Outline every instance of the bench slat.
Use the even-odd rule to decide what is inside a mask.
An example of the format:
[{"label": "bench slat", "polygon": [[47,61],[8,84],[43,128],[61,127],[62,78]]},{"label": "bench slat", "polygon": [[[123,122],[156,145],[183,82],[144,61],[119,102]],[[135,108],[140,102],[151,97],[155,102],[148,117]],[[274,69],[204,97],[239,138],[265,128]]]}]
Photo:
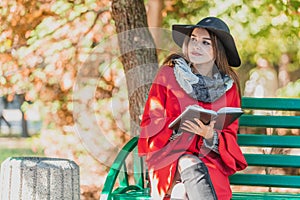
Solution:
[{"label": "bench slat", "polygon": [[287,110],[300,111],[300,99],[298,98],[259,98],[243,97],[242,100],[242,108],[247,109],[245,108],[254,109],[273,110]]},{"label": "bench slat", "polygon": [[[150,188],[148,188],[148,181],[145,177],[146,175],[143,164],[143,159],[137,158],[137,154],[136,149],[133,151],[137,144],[138,137],[135,137],[126,144],[115,160],[109,172],[101,194],[110,200],[141,199],[151,199],[150,194]],[[257,128],[277,128],[300,129],[300,117],[298,112],[300,111],[300,98],[260,98],[242,97],[242,107],[246,112],[239,120],[240,126]],[[300,188],[300,176],[295,175],[261,174],[246,174],[243,171],[230,177],[230,181],[232,185],[258,186],[290,188]],[[257,133],[262,129],[257,129],[256,134],[238,134],[238,142],[240,146],[259,147],[286,148],[300,148],[300,136],[289,136],[267,135]],[[300,168],[300,156],[294,155],[262,154],[244,154],[248,163],[250,166],[273,167],[279,167]],[[248,192],[239,192],[233,193],[233,200],[252,199],[300,199],[300,194],[252,192]],[[134,185],[129,185],[128,175],[125,165],[125,161],[130,151],[134,156],[134,177],[135,181]],[[285,111],[279,116],[264,116],[254,112],[254,116],[247,112],[253,110],[293,111],[297,116],[285,116]],[[119,181],[119,186],[114,190],[116,180],[118,175]]]},{"label": "bench slat", "polygon": [[271,154],[244,154],[247,161],[248,165],[253,166],[257,166],[276,167],[287,167],[296,168],[300,167],[300,157],[298,156],[287,155]]},{"label": "bench slat", "polygon": [[280,175],[276,175],[256,174],[242,174],[238,173],[233,175],[230,178],[230,183],[233,185],[239,185],[260,186],[277,187],[290,188],[300,188],[300,176]]},{"label": "bench slat", "polygon": [[231,200],[243,200],[247,199],[252,200],[276,200],[280,199],[281,200],[285,199],[294,200],[299,200],[299,194],[280,193],[268,192],[263,192],[265,193],[259,192],[233,192],[233,196]]},{"label": "bench slat", "polygon": [[283,128],[300,128],[300,116],[268,116],[256,115],[258,116],[251,115],[247,115],[245,114],[241,116],[239,120],[239,124],[240,126],[255,127],[264,127]]},{"label": "bench slat", "polygon": [[238,134],[238,142],[240,146],[251,146],[266,147],[270,147],[289,148],[300,148],[300,136],[286,136],[270,135],[250,134]]},{"label": "bench slat", "polygon": [[141,190],[120,194],[116,194],[113,196],[113,200],[149,200],[154,199],[150,197],[150,192],[147,188],[146,190]]}]

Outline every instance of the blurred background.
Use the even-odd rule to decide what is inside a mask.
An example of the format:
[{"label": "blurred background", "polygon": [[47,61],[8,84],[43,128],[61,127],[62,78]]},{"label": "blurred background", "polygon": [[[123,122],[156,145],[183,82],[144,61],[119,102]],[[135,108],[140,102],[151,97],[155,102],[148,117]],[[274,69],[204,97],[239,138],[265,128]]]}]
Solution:
[{"label": "blurred background", "polygon": [[[67,158],[73,160],[80,166],[82,199],[95,199],[99,197],[111,160],[116,157],[111,152],[117,152],[130,137],[130,124],[128,95],[122,62],[118,58],[118,44],[104,43],[108,38],[117,34],[116,26],[118,18],[112,16],[112,4],[118,5],[128,1],[90,0],[1,0],[0,6],[0,163],[10,156],[42,156]],[[243,96],[268,97],[300,97],[300,27],[300,2],[296,0],[221,0],[205,1],[183,0],[144,0],[144,9],[135,11],[146,15],[148,26],[171,30],[172,24],[195,24],[205,16],[217,16],[227,22],[235,39],[243,64],[237,69],[241,82]],[[76,129],[74,117],[74,91],[81,92],[75,89],[79,71],[89,67],[91,65],[96,66],[97,81],[93,84],[91,108],[96,121],[92,126],[100,127],[101,137],[98,133],[86,136]],[[175,49],[168,51],[157,51],[157,62],[161,63],[166,55]],[[152,36],[156,45],[163,43],[161,36],[152,31]],[[93,62],[92,56],[104,57],[105,62]],[[87,142],[86,137],[94,144]],[[80,114],[84,116],[84,111]]]}]

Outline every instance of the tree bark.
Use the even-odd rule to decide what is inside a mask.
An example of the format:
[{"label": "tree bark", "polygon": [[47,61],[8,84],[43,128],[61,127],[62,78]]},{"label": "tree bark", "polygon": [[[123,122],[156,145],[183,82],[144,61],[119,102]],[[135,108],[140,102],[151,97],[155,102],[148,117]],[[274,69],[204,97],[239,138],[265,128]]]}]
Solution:
[{"label": "tree bark", "polygon": [[154,39],[156,45],[159,45],[157,44],[161,43],[160,38],[160,31],[157,31],[160,29],[156,29],[162,26],[162,12],[164,5],[164,4],[163,0],[148,0],[147,10],[148,20],[149,27],[151,28],[153,27],[154,29],[150,29],[150,31]]},{"label": "tree bark", "polygon": [[131,134],[134,135],[138,135],[139,133],[140,116],[142,115],[148,92],[158,67],[156,50],[154,42],[148,28],[145,6],[142,0],[112,0],[112,16],[115,22],[116,30],[118,34],[118,39],[121,56],[121,62],[122,62],[125,74],[128,91],[129,104]]},{"label": "tree bark", "polygon": [[30,137],[28,130],[28,126],[27,121],[25,117],[25,113],[23,111],[21,107],[22,105],[25,101],[25,95],[23,94],[19,94],[18,96],[19,104],[20,108],[19,108],[22,114],[21,127],[22,125],[22,135],[20,136],[25,137]]},{"label": "tree bark", "polygon": [[279,67],[278,80],[279,78],[279,88],[281,87],[285,87],[290,81],[290,77],[288,71],[288,66],[290,62],[289,56],[286,54],[282,54],[284,55],[281,55]]}]

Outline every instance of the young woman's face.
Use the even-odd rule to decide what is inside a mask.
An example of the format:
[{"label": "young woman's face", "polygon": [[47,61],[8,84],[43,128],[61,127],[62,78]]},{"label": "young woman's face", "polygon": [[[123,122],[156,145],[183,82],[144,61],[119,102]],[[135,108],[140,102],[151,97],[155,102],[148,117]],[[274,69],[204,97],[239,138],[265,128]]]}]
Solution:
[{"label": "young woman's face", "polygon": [[207,30],[202,28],[195,28],[192,33],[190,39],[188,46],[188,57],[190,61],[194,64],[203,64],[210,63],[214,62],[213,48],[211,39],[209,34]]}]

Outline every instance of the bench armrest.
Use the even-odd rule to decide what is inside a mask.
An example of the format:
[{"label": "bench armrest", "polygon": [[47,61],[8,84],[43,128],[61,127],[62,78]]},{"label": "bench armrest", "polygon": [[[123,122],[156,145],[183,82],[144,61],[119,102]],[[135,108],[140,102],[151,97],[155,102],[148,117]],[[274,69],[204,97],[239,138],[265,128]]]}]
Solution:
[{"label": "bench armrest", "polygon": [[107,197],[108,200],[110,198],[108,197],[112,194],[115,183],[118,176],[121,168],[124,164],[126,159],[128,156],[133,150],[137,145],[138,139],[138,137],[133,137],[121,150],[114,161],[108,173],[108,175],[105,181],[104,186],[102,191],[102,195]]}]

